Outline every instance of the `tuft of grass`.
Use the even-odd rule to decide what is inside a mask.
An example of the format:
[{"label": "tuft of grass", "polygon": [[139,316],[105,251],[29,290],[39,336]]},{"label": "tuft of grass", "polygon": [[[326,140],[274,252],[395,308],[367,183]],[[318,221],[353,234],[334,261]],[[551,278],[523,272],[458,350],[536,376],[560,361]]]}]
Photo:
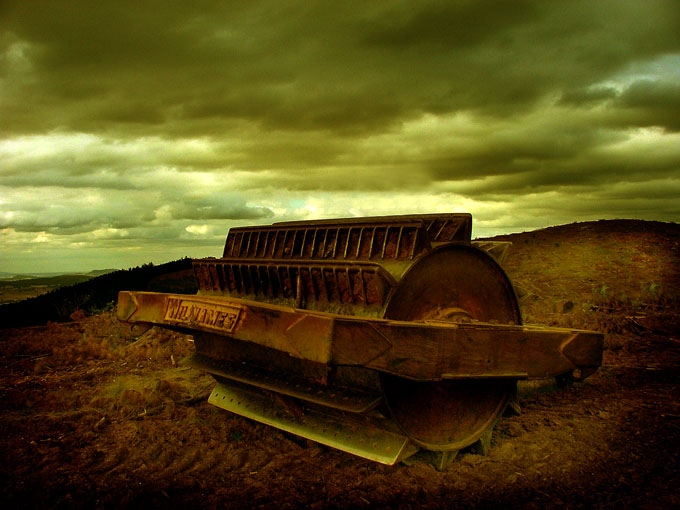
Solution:
[{"label": "tuft of grass", "polygon": [[127,389],[125,384],[121,381],[119,381],[119,382],[109,388],[107,392],[110,396],[118,397]]},{"label": "tuft of grass", "polygon": [[656,283],[657,282],[650,282],[643,290],[643,292],[648,294],[653,297],[658,297],[661,293],[661,285]]}]

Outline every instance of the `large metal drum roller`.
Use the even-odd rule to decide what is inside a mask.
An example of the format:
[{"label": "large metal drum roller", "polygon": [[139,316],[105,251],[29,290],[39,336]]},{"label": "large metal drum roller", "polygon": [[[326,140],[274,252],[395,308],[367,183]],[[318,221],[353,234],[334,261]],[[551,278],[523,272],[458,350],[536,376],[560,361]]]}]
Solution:
[{"label": "large metal drum roller", "polygon": [[580,380],[595,371],[602,361],[602,335],[594,332],[521,325],[519,308],[511,283],[494,256],[503,243],[475,243],[470,240],[471,218],[470,214],[442,214],[293,222],[257,227],[240,227],[230,230],[222,257],[193,261],[199,295],[120,292],[118,312],[120,320],[156,324],[193,334],[196,348],[193,365],[212,374],[218,382],[208,401],[221,408],[357,455],[391,465],[423,448],[439,455],[438,466],[443,467],[456,451],[474,443],[494,426],[520,379],[569,375]]}]

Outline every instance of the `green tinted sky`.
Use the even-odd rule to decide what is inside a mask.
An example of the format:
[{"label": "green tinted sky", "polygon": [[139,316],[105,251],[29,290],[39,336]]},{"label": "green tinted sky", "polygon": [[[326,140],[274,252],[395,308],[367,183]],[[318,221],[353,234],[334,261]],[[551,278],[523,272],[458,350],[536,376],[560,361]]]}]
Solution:
[{"label": "green tinted sky", "polygon": [[680,3],[676,1],[388,1],[374,2],[214,1],[179,2],[5,1],[0,4],[0,271],[84,270],[162,262],[185,256],[219,256],[228,227],[295,219],[429,212],[471,212],[475,236],[534,229],[568,222],[605,218],[634,218],[669,221],[680,219]]}]

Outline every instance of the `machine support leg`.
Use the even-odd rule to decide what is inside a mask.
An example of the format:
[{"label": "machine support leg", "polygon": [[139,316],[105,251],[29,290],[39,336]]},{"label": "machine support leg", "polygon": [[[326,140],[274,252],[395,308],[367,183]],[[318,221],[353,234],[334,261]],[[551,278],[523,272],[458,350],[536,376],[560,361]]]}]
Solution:
[{"label": "machine support leg", "polygon": [[435,460],[434,464],[436,469],[441,472],[446,471],[451,464],[456,458],[458,454],[458,450],[448,451],[436,452],[435,456]]},{"label": "machine support leg", "polygon": [[486,456],[491,448],[491,441],[493,429],[495,427],[489,427],[482,435],[477,442],[472,445],[472,450],[476,453],[480,455]]}]

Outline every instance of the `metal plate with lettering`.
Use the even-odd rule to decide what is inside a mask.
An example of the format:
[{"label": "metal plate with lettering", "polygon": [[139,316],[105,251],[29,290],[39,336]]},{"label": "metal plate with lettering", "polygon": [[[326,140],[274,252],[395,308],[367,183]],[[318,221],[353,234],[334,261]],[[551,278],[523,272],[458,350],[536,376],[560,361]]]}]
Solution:
[{"label": "metal plate with lettering", "polygon": [[240,314],[241,308],[237,306],[204,301],[196,298],[181,298],[168,297],[167,304],[164,316],[164,321],[175,323],[181,323],[196,327],[209,328],[217,331],[231,333],[234,329]]}]

